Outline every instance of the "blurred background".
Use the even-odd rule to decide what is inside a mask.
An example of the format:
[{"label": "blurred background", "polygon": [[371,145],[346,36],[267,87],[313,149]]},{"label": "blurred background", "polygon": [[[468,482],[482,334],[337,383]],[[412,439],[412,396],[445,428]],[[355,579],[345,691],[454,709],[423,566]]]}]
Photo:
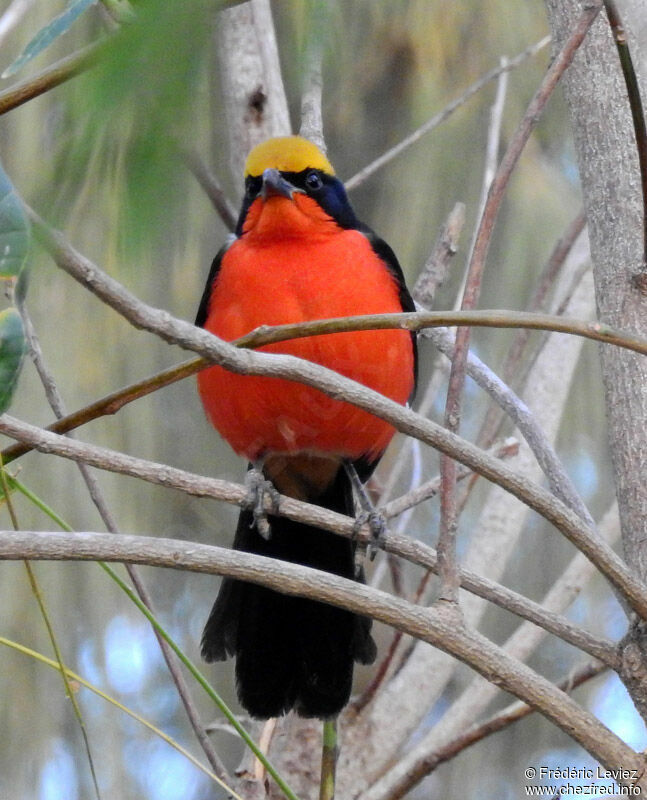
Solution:
[{"label": "blurred background", "polygon": [[[20,194],[48,221],[64,230],[71,244],[147,302],[189,321],[194,318],[210,263],[228,233],[178,152],[178,142],[197,151],[237,206],[243,182],[230,174],[216,47],[217,3],[185,0],[183,4],[138,2],[128,41],[105,63],[0,118],[0,159]],[[324,123],[329,155],[341,179],[348,178],[440,110],[506,55],[511,58],[549,33],[541,0],[396,0],[330,1],[329,12],[314,32],[324,43]],[[492,82],[446,121],[351,193],[357,214],[393,246],[412,285],[449,211],[458,200],[466,204],[467,222],[453,271],[436,300],[438,310],[454,304],[478,206],[490,112],[496,87]],[[67,664],[201,756],[148,624],[95,564],[34,564]],[[69,411],[185,358],[184,353],[134,329],[67,277],[34,244],[27,306]],[[552,247],[581,204],[566,107],[557,92],[528,145],[509,188],[488,261],[481,307],[523,309]],[[23,655],[0,648],[0,798],[79,800],[93,795],[82,739],[58,674]],[[114,417],[93,422],[78,432],[81,439],[206,475],[241,481],[245,467],[206,422],[191,378],[131,404]],[[105,798],[191,800],[221,796],[198,770],[163,742],[89,692],[78,693]],[[460,755],[409,795],[413,798],[470,796],[487,784],[490,796],[519,797],[524,764],[590,766],[588,757],[546,721],[533,717]],[[108,474],[98,478],[121,531],[228,545],[233,537],[237,509]],[[608,508],[614,491],[605,438],[603,401],[596,348],[586,343],[563,421],[558,450],[596,519]],[[217,590],[217,578],[142,568],[161,621],[195,662],[202,627]],[[75,464],[32,453],[19,460],[20,479],[78,530],[103,530]],[[0,634],[51,656],[51,647],[21,563],[0,563]],[[534,516],[505,582],[540,599],[573,551]],[[313,33],[310,3],[284,0],[272,5],[293,125],[297,131],[305,41]],[[617,679],[609,675],[593,681],[576,696],[635,748],[647,747],[644,729]],[[550,50],[548,46],[510,74],[502,128],[502,148],[508,140],[544,73]],[[595,581],[571,609],[571,618],[615,639],[623,633],[624,618],[602,581]],[[98,4],[82,15],[69,32],[4,86],[36,74],[53,61],[96,39],[107,26]],[[58,0],[32,0],[21,19],[1,35],[0,71],[9,65],[38,30],[66,6]],[[26,363],[10,413],[38,425],[53,419],[33,367]],[[582,656],[549,638],[531,663],[550,678],[562,677]],[[494,370],[501,365],[512,337],[508,331],[474,331],[473,348]],[[433,544],[437,534],[437,508],[430,502],[413,515],[409,533]],[[488,406],[482,393],[469,384],[462,431],[474,435]],[[50,530],[53,524],[21,496],[14,499],[21,528]],[[231,662],[205,670],[218,690],[234,704]],[[214,741],[233,766],[243,752],[236,738],[220,731]],[[429,726],[465,680],[464,669],[426,722]],[[499,642],[511,622],[486,619],[486,630]],[[478,510],[478,491],[462,520],[461,533],[466,536]],[[193,692],[205,721],[218,716],[197,688]],[[428,376],[435,352],[424,344],[421,375]],[[425,453],[425,477],[437,474],[435,456]],[[441,420],[444,398],[441,391],[433,415]],[[0,0],[0,22],[14,4]],[[11,525],[5,508],[0,508],[3,527]],[[388,630],[378,631],[382,646],[389,642]]]}]

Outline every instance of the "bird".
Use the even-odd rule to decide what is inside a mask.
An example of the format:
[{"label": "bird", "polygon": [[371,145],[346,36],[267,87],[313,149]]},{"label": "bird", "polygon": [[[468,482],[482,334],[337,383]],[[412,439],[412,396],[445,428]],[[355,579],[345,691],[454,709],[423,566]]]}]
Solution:
[{"label": "bird", "polygon": [[[344,188],[323,150],[300,135],[267,139],[252,149],[245,162],[245,192],[235,231],[215,257],[198,310],[195,324],[229,342],[262,325],[294,323],[335,317],[416,310],[394,251],[355,215]],[[201,639],[201,655],[208,663],[234,656],[237,697],[249,715],[258,719],[276,718],[293,710],[301,717],[331,719],[350,702],[354,663],[371,664],[377,655],[369,618],[324,603],[285,594],[254,584],[224,577]],[[351,470],[366,482],[396,431],[391,425],[368,412],[302,384],[278,378],[235,374],[215,364],[197,374],[198,391],[205,413],[222,438],[279,493],[355,517]],[[324,366],[377,391],[404,406],[412,397],[416,383],[417,357],[415,334],[399,329],[310,336],[263,346],[263,352],[290,354]],[[356,567],[356,542],[319,528],[268,513],[264,520],[251,506],[241,509],[233,545],[234,549],[285,560],[363,582],[363,569]]]}]

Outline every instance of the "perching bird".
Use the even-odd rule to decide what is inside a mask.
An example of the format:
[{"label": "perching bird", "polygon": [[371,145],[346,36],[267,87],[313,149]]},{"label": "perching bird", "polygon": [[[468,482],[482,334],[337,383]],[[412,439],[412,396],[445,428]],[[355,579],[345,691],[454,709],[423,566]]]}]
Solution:
[{"label": "perching bird", "polygon": [[[225,340],[233,340],[260,326],[338,317],[415,310],[393,250],[357,219],[329,161],[314,144],[298,136],[270,139],[251,150],[245,165],[245,195],[233,241],[222,248],[213,262],[195,323]],[[225,578],[202,636],[202,656],[209,662],[236,656],[236,682],[240,703],[252,716],[264,719],[294,710],[301,716],[327,718],[336,714],[349,702],[354,662],[373,663],[376,652],[369,619],[329,605],[279,593],[253,584]],[[353,490],[344,464],[353,464],[362,480],[368,479],[395,432],[392,426],[369,413],[299,383],[270,377],[241,376],[214,365],[198,374],[199,393],[208,418],[234,450],[253,464],[262,464],[263,475],[282,494],[354,516]],[[263,347],[263,351],[290,354],[324,365],[405,405],[415,386],[416,348],[413,335],[401,329],[331,334],[297,339]],[[267,533],[250,509],[241,511],[233,548],[305,565],[352,579],[363,580],[355,565],[355,544],[333,533],[269,514]]]}]

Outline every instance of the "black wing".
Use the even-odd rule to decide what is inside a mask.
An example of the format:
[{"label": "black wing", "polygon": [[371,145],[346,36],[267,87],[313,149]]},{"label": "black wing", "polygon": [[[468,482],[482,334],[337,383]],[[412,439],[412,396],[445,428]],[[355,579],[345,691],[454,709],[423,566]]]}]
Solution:
[{"label": "black wing", "polygon": [[[408,290],[402,269],[392,248],[369,227],[360,222],[355,228],[366,236],[375,252],[385,264],[397,283],[400,303],[404,312],[412,312],[416,311],[415,303]],[[418,375],[418,360],[417,333],[412,331],[411,335],[414,357],[414,386],[409,400],[412,400],[416,392]]]},{"label": "black wing", "polygon": [[196,319],[194,324],[199,327],[204,327],[209,311],[209,305],[211,296],[212,288],[218,274],[224,254],[230,246],[231,240],[221,248],[213,260],[197,313]]}]

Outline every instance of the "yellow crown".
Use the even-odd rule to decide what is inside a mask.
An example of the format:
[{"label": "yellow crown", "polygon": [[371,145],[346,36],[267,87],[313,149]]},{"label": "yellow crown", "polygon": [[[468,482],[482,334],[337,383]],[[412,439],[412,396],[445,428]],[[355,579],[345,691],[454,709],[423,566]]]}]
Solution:
[{"label": "yellow crown", "polygon": [[331,175],[335,174],[332,166],[326,157],[315,144],[300,136],[288,136],[269,139],[253,148],[247,158],[245,165],[245,176],[260,176],[267,169],[273,168],[283,172],[293,172],[297,173],[309,168],[320,170]]}]

